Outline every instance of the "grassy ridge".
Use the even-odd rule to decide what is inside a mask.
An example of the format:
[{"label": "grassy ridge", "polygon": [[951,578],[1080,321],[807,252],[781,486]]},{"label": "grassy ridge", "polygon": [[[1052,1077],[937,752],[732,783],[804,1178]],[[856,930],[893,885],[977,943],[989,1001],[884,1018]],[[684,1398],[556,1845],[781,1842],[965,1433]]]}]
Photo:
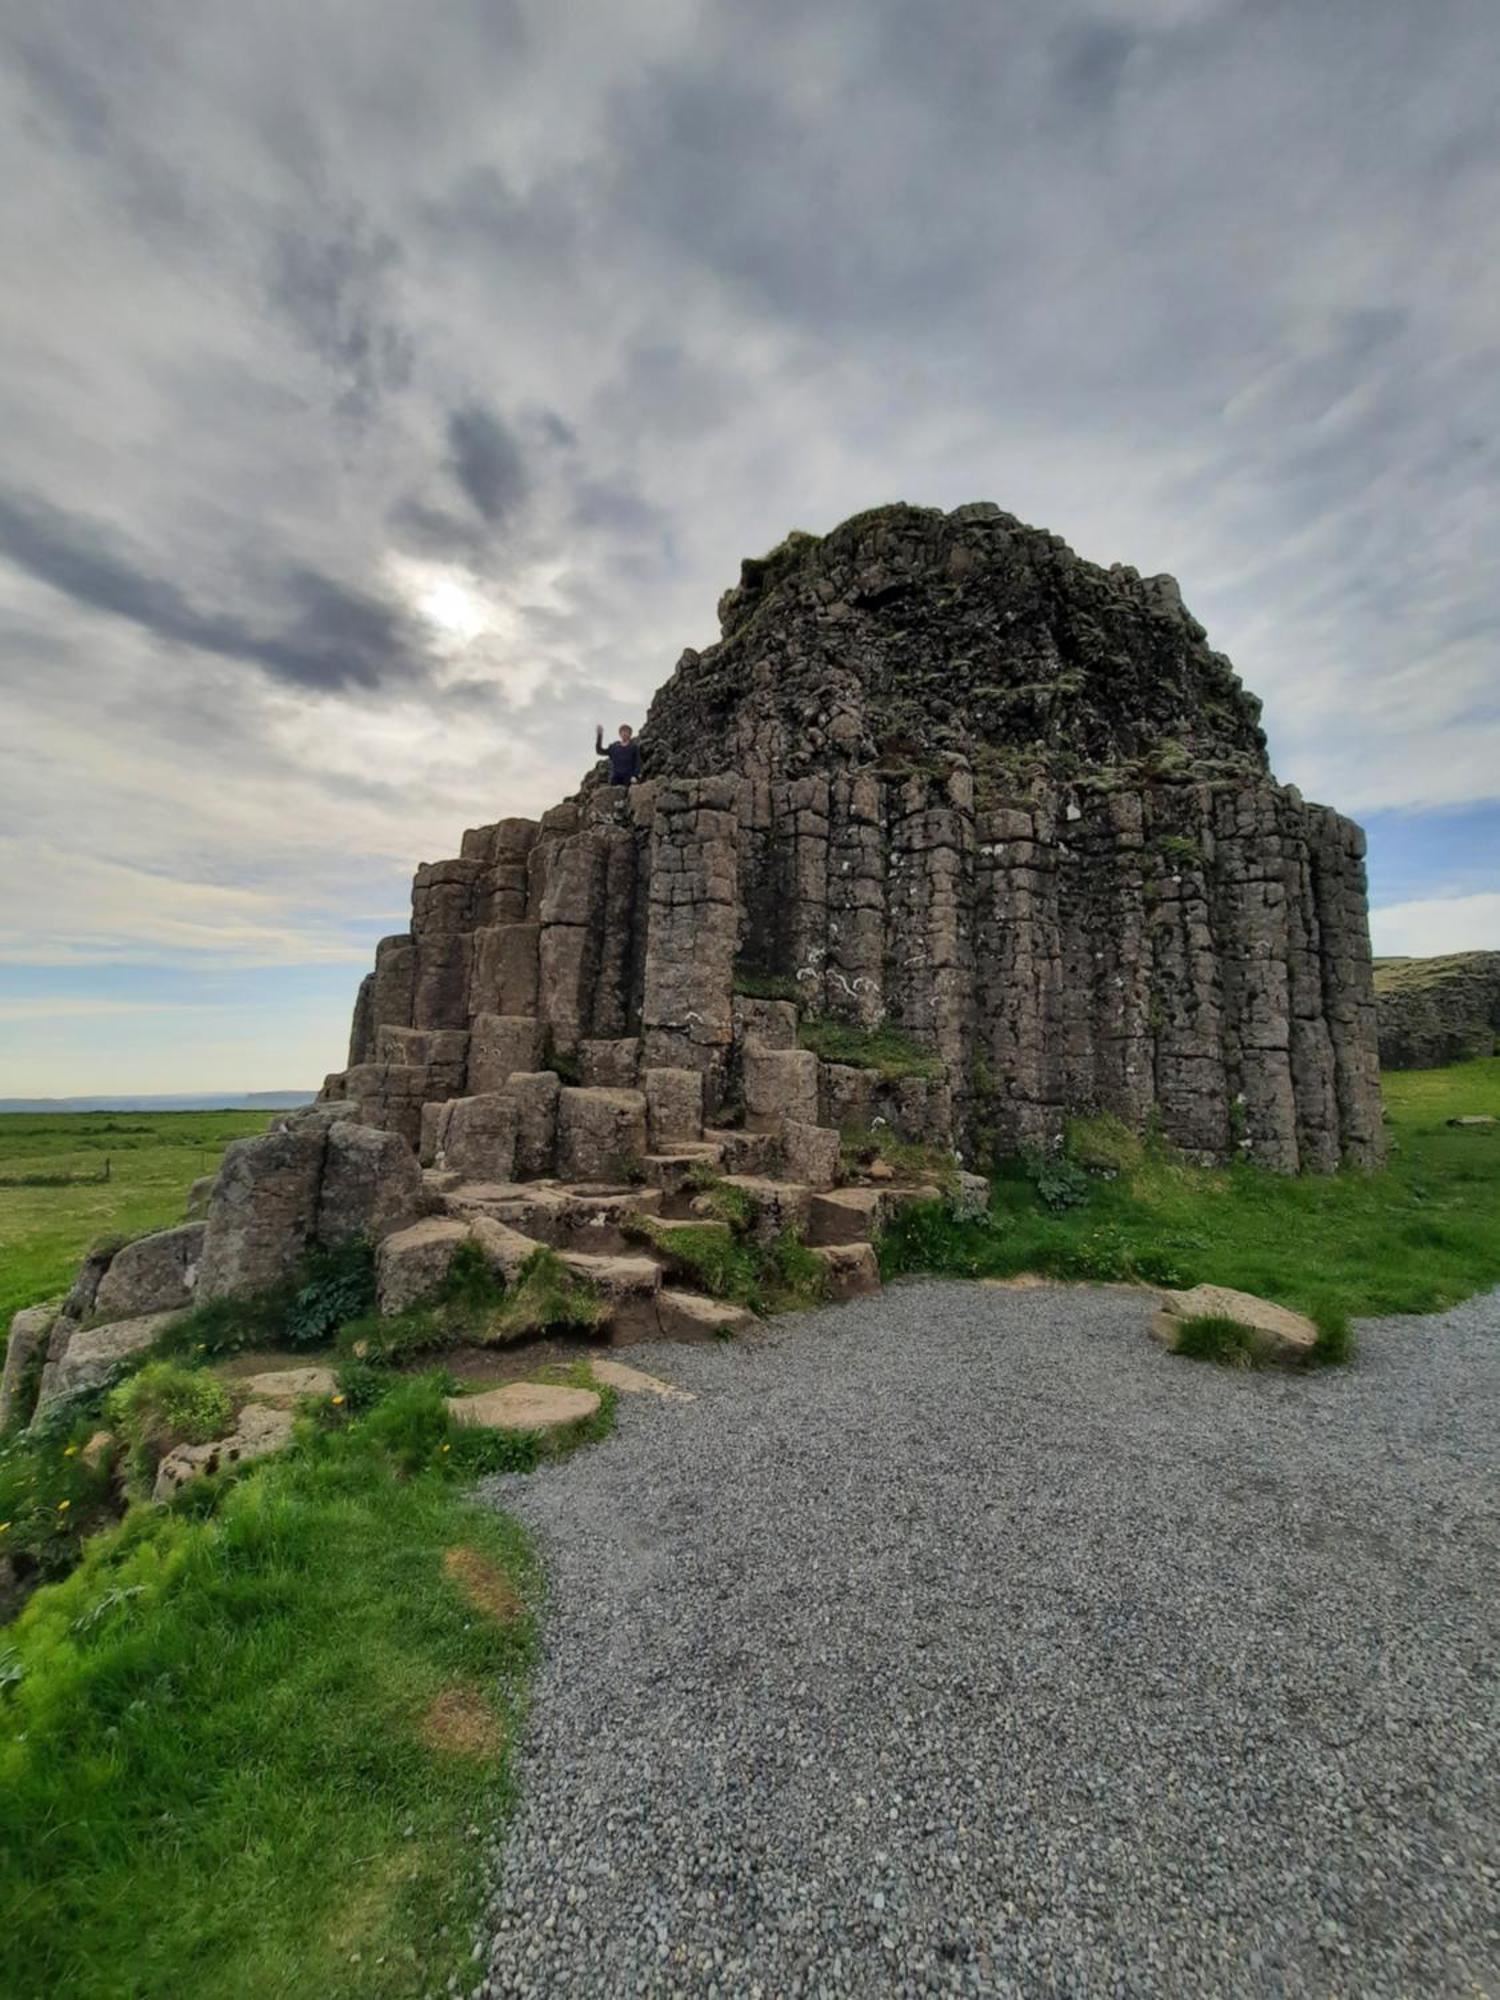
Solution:
[{"label": "grassy ridge", "polygon": [[1500,1282],[1500,1127],[1455,1131],[1445,1121],[1470,1112],[1500,1116],[1500,1059],[1489,1057],[1438,1070],[1387,1074],[1383,1080],[1392,1155],[1382,1173],[1286,1178],[1245,1166],[1213,1171],[1184,1166],[1127,1142],[1111,1158],[1087,1126],[1077,1136],[1077,1149],[1095,1166],[1113,1165],[1114,1179],[1091,1179],[1079,1204],[1054,1213],[1038,1196],[1035,1178],[1017,1169],[998,1178],[989,1221],[959,1226],[937,1212],[910,1212],[888,1234],[882,1251],[885,1270],[1004,1276],[1032,1270],[1068,1278],[1138,1278],[1175,1285],[1214,1282],[1250,1291],[1319,1317],[1436,1311]]},{"label": "grassy ridge", "polygon": [[[482,1866],[470,1825],[492,1829],[508,1800],[507,1752],[521,1717],[534,1650],[539,1573],[518,1526],[463,1499],[461,1484],[499,1463],[527,1464],[534,1443],[452,1426],[436,1376],[402,1384],[352,1425],[327,1408],[288,1455],[171,1511],[141,1507],[93,1544],[77,1572],[40,1592],[0,1638],[0,1845],[11,1858],[0,1884],[0,1920],[7,1999],[264,2000],[313,1993],[336,2000],[436,1992],[465,1967]],[[571,1441],[603,1434],[612,1404],[606,1405]]]},{"label": "grassy ridge", "polygon": [[93,1174],[109,1159],[110,1181],[68,1186],[0,1186],[0,1347],[16,1310],[64,1291],[89,1243],[109,1235],[131,1236],[179,1222],[192,1180],[215,1169],[230,1140],[265,1130],[276,1112],[226,1112],[55,1114],[0,1114],[0,1182],[44,1175]]}]

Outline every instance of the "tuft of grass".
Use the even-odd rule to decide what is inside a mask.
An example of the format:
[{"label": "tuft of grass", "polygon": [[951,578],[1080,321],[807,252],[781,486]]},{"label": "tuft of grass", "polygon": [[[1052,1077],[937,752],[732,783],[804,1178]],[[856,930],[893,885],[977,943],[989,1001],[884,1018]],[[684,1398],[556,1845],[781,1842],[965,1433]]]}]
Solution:
[{"label": "tuft of grass", "polygon": [[631,1229],[667,1258],[670,1275],[685,1279],[712,1298],[728,1301],[760,1314],[767,1310],[760,1261],[753,1246],[739,1237],[727,1223],[719,1222],[710,1227],[680,1226],[643,1216]]},{"label": "tuft of grass", "polygon": [[907,1077],[938,1078],[944,1074],[944,1064],[935,1053],[920,1046],[889,1025],[871,1031],[825,1016],[805,1016],[799,1024],[798,1037],[801,1046],[812,1050],[824,1061],[877,1071],[884,1081],[896,1081]]},{"label": "tuft of grass", "polygon": [[1208,1315],[1198,1315],[1183,1319],[1176,1330],[1172,1351],[1189,1358],[1204,1360],[1235,1369],[1259,1368],[1271,1365],[1274,1358],[1273,1344],[1254,1329],[1227,1317]]},{"label": "tuft of grass", "polygon": [[797,980],[792,975],[776,974],[745,966],[736,966],[733,973],[732,989],[735,994],[747,998],[798,1003],[800,998]]},{"label": "tuft of grass", "polygon": [[928,1183],[948,1191],[956,1184],[958,1165],[953,1156],[942,1148],[904,1138],[889,1126],[881,1125],[873,1128],[849,1127],[840,1130],[840,1176],[847,1179],[866,1169],[877,1159],[890,1166],[900,1180],[920,1183]]},{"label": "tuft of grass", "polygon": [[225,1385],[206,1369],[187,1367],[166,1358],[149,1362],[108,1395],[105,1408],[109,1423],[123,1438],[132,1488],[148,1492],[161,1459],[180,1444],[201,1444],[226,1435],[232,1426],[233,1406]]},{"label": "tuft of grass", "polygon": [[489,1323],[487,1338],[492,1342],[514,1340],[551,1331],[591,1332],[602,1324],[606,1310],[605,1301],[591,1284],[571,1272],[554,1250],[543,1247],[532,1253]]},{"label": "tuft of grass", "polygon": [[1065,1150],[1068,1157],[1087,1172],[1106,1175],[1132,1172],[1144,1163],[1145,1142],[1119,1118],[1109,1113],[1070,1117],[1065,1124]]}]

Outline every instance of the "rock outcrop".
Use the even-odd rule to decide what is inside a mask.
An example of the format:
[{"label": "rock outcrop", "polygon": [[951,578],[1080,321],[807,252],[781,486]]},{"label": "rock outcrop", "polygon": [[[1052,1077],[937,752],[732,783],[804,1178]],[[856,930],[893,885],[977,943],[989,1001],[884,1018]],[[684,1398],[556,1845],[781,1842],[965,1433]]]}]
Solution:
[{"label": "rock outcrop", "polygon": [[1381,1065],[1394,1069],[1428,1068],[1493,1054],[1500,1050],[1500,952],[1477,951],[1430,958],[1386,958],[1374,960],[1374,982]]},{"label": "rock outcrop", "polygon": [[[496,1124],[496,1171],[593,1173],[638,1150],[640,1082],[663,1070],[698,1073],[709,1120],[742,1103],[751,1129],[888,1122],[911,1136],[980,1155],[1055,1139],[1069,1111],[1107,1110],[1207,1161],[1240,1152],[1281,1172],[1377,1162],[1382,1145],[1361,831],[1272,779],[1256,704],[1183,606],[1175,582],[1082,562],[1057,540],[983,504],[945,513],[897,505],[855,518],[824,538],[792,536],[722,599],[720,642],[682,657],[641,732],[647,780],[624,794],[597,781],[535,822],[512,817],[465,834],[460,856],[417,871],[411,933],[383,940],[357,1004],[349,1066],[325,1087],[360,1120],[422,1144],[424,1107],[511,1094],[531,1129],[507,1164]],[[923,1074],[819,1059],[747,995],[795,992],[804,1015],[901,1037],[931,1058]],[[554,1107],[540,1078],[551,1064],[577,1073]]]},{"label": "rock outcrop", "polygon": [[685,1291],[690,1232],[736,1230],[747,1257],[800,1235],[828,1296],[850,1296],[880,1282],[871,1240],[899,1203],[939,1191],[869,1155],[882,1131],[920,1146],[965,1213],[983,1212],[988,1188],[953,1165],[1059,1139],[1069,1113],[1108,1112],[1206,1162],[1241,1154],[1279,1172],[1375,1164],[1383,1150],[1361,831],[1271,777],[1256,704],[1186,610],[1173,580],[1086,564],[1054,538],[983,504],[952,512],[885,507],[748,563],[720,606],[720,641],[683,656],[642,731],[646,779],[626,792],[591,778],[538,820],[510,816],[464,833],[460,855],[417,869],[410,931],[382,940],[356,1000],[347,1067],[327,1079],[320,1104],[230,1148],[211,1189],[194,1189],[193,1223],[87,1260],[55,1319],[31,1326],[6,1388],[11,1405],[47,1341],[42,1400],[99,1378],[186,1303],[284,1286],[312,1251],[363,1237],[377,1244],[377,1298],[388,1313],[422,1302],[469,1244],[510,1284],[543,1245],[591,1292],[615,1338],[700,1337],[737,1314]]}]

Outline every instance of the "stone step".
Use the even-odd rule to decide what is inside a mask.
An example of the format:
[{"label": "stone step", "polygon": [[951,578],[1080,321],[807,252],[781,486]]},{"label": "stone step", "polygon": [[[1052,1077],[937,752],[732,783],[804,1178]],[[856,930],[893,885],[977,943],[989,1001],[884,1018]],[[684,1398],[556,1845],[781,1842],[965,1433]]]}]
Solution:
[{"label": "stone step", "polygon": [[698,1293],[663,1288],[656,1299],[662,1337],[673,1340],[698,1340],[738,1335],[756,1324],[755,1316],[744,1307]]},{"label": "stone step", "polygon": [[723,1176],[723,1184],[738,1191],[748,1198],[753,1212],[751,1233],[758,1242],[767,1243],[785,1231],[791,1230],[807,1237],[814,1191],[804,1184],[777,1180],[763,1175],[733,1174]]},{"label": "stone step", "polygon": [[736,1128],[706,1128],[703,1139],[718,1148],[724,1172],[732,1173],[769,1174],[774,1170],[780,1160],[780,1143],[778,1134],[746,1131]]},{"label": "stone step", "polygon": [[931,1185],[908,1186],[850,1186],[814,1192],[811,1196],[808,1240],[814,1246],[871,1240],[889,1221],[899,1207],[907,1203],[939,1200],[941,1190]]},{"label": "stone step", "polygon": [[558,1255],[569,1270],[595,1287],[604,1298],[607,1310],[607,1327],[611,1341],[616,1344],[660,1338],[661,1332],[658,1304],[662,1278],[662,1267],[652,1258],[640,1255],[601,1255],[565,1250]]},{"label": "stone step", "polygon": [[825,1267],[828,1299],[836,1302],[876,1292],[882,1288],[879,1267],[873,1246],[869,1243],[846,1242],[813,1247],[813,1253]]},{"label": "stone step", "polygon": [[692,1174],[704,1168],[717,1169],[722,1159],[722,1148],[716,1144],[706,1141],[689,1144],[685,1143],[666,1151],[646,1154],[641,1163],[647,1187],[660,1190],[664,1197],[673,1198],[688,1189]]},{"label": "stone step", "polygon": [[623,1226],[628,1217],[659,1214],[664,1200],[659,1188],[618,1188],[540,1181],[515,1183],[464,1183],[442,1196],[446,1213],[461,1217],[485,1214],[551,1246],[605,1253],[623,1251],[630,1240]]}]

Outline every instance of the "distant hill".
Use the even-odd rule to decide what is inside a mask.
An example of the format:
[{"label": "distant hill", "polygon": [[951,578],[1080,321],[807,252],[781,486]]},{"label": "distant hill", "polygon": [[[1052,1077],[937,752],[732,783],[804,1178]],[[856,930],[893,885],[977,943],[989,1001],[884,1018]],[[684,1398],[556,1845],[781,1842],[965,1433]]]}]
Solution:
[{"label": "distant hill", "polygon": [[1377,958],[1373,965],[1381,1066],[1392,1069],[1427,1068],[1494,1053],[1500,1038],[1500,952],[1478,951],[1427,958]]},{"label": "distant hill", "polygon": [[260,1092],[229,1092],[167,1095],[86,1096],[59,1098],[0,1098],[0,1113],[58,1114],[115,1111],[270,1110],[295,1108],[315,1102],[316,1093],[307,1089]]}]

